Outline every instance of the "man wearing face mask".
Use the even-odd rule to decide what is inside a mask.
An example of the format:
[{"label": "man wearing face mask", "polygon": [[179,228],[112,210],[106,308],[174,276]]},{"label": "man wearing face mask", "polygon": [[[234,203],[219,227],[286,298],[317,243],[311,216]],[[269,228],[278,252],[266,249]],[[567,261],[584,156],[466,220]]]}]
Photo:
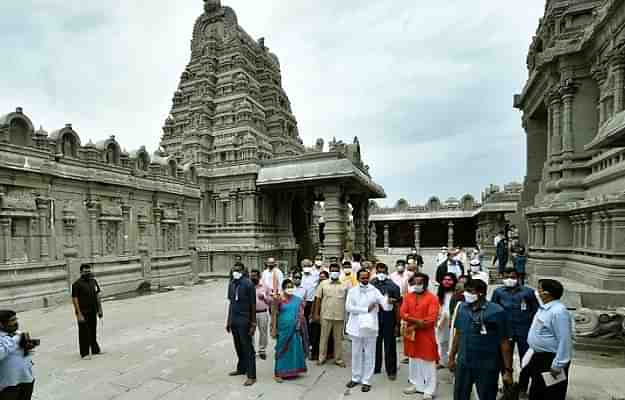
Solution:
[{"label": "man wearing face mask", "polygon": [[19,332],[18,320],[15,312],[10,310],[0,310],[0,399],[5,400],[30,400],[32,396],[34,384],[33,367],[33,363],[30,356],[30,350],[34,349],[35,343],[30,338],[29,334],[24,332]]},{"label": "man wearing face mask", "polygon": [[228,295],[229,305],[226,326],[226,331],[232,334],[238,359],[237,367],[235,371],[229,373],[229,376],[247,375],[247,379],[244,383],[244,386],[250,386],[256,383],[256,369],[254,343],[254,337],[257,324],[256,317],[256,302],[257,298],[255,285],[247,278],[243,275],[244,267],[242,263],[235,263],[232,270],[232,279],[229,284]]},{"label": "man wearing face mask", "polygon": [[455,257],[458,253],[456,249],[449,249],[448,254],[447,260],[443,262],[437,267],[436,274],[436,283],[440,284],[443,276],[447,273],[454,273],[458,277],[464,274],[465,270],[464,265]]},{"label": "man wearing face mask", "polygon": [[[518,274],[515,269],[509,268],[504,271],[503,287],[496,288],[492,296],[491,301],[502,306],[508,315],[510,321],[512,332],[512,337],[511,344],[513,351],[515,344],[518,347],[519,357],[521,361],[529,347],[527,341],[530,327],[533,319],[538,309],[538,303],[533,289],[521,285]],[[526,368],[521,371],[519,382],[520,391],[523,393],[527,392],[529,381],[529,370]]]},{"label": "man wearing face mask", "polygon": [[410,253],[406,258],[407,261],[410,257],[414,260],[417,265],[418,270],[422,270],[424,263],[423,258],[420,254],[419,255],[417,250],[413,248]]},{"label": "man wearing face mask", "polygon": [[400,288],[400,290],[404,287],[405,281],[405,276],[406,262],[402,259],[396,261],[396,271],[394,272],[390,275],[390,279]]},{"label": "man wearing face mask", "polygon": [[345,315],[345,301],[347,292],[347,288],[340,280],[340,269],[338,264],[334,263],[330,265],[330,279],[321,283],[318,287],[316,293],[316,302],[315,307],[316,313],[314,317],[315,320],[321,320],[321,329],[318,365],[324,364],[327,358],[327,352],[328,340],[331,334],[333,335],[335,351],[335,364],[341,367],[346,367],[342,359],[342,353],[343,331]]},{"label": "man wearing face mask", "polygon": [[473,279],[479,279],[483,281],[487,284],[488,284],[489,280],[489,276],[487,272],[483,271],[482,272],[482,268],[481,263],[479,259],[472,259],[470,262],[470,267],[469,276]]},{"label": "man wearing face mask", "polygon": [[375,349],[379,327],[378,318],[378,310],[381,305],[384,310],[390,310],[391,305],[386,297],[376,288],[369,284],[369,270],[361,269],[357,275],[359,285],[349,290],[346,302],[346,310],[349,314],[349,320],[347,324],[347,333],[351,336],[352,346],[352,380],[347,384],[347,388],[353,388],[362,383],[362,392],[369,392],[371,388],[371,379],[374,373],[375,361]]},{"label": "man wearing face mask", "polygon": [[487,284],[477,278],[469,281],[465,286],[464,303],[459,307],[455,321],[455,332],[449,357],[449,370],[455,372],[454,393],[454,400],[470,400],[473,384],[477,389],[479,400],[497,400],[499,373],[503,372],[504,383],[508,385],[512,384],[512,348],[509,341],[512,335],[508,318],[506,312],[500,305],[487,301],[486,297],[487,289]]},{"label": "man wearing face mask", "polygon": [[409,292],[403,300],[400,313],[402,319],[407,324],[404,330],[404,352],[409,358],[409,380],[412,386],[404,390],[404,394],[412,394],[423,393],[423,399],[431,399],[435,396],[437,388],[437,364],[439,360],[438,346],[435,335],[435,329],[440,309],[438,298],[428,290],[429,278],[426,274],[416,273],[409,281]]},{"label": "man wearing face mask", "polygon": [[100,288],[98,283],[92,273],[92,269],[90,264],[82,264],[80,268],[81,277],[72,284],[72,300],[76,317],[78,323],[79,343],[79,348],[80,354],[83,359],[90,359],[90,353],[94,355],[100,354],[101,350],[97,342],[97,318],[103,318],[103,313],[100,298]]},{"label": "man wearing face mask", "polygon": [[342,263],[343,268],[343,272],[340,279],[343,284],[349,289],[350,289],[357,285],[356,273],[354,273],[352,269],[352,265],[350,261],[347,260]]},{"label": "man wearing face mask", "polygon": [[397,356],[396,329],[399,319],[399,305],[401,301],[401,296],[400,289],[388,276],[388,268],[386,264],[378,263],[376,267],[377,272],[375,278],[371,279],[371,284],[380,291],[381,294],[387,297],[390,304],[390,310],[380,309],[378,315],[379,328],[376,345],[375,365],[374,374],[381,374],[382,362],[382,358],[384,355],[385,367],[386,373],[391,381],[396,380],[397,372]]},{"label": "man wearing face mask", "polygon": [[269,324],[269,315],[268,313],[269,307],[272,303],[272,297],[269,290],[267,290],[260,281],[260,271],[256,270],[252,270],[250,274],[250,279],[255,286],[256,298],[256,315],[257,329],[259,338],[258,343],[258,355],[261,360],[266,360],[266,349],[268,344]]},{"label": "man wearing face mask", "polygon": [[277,263],[275,257],[269,257],[265,264],[265,269],[262,274],[261,280],[264,286],[269,289],[274,297],[278,297],[281,290],[283,279],[284,281],[284,275],[282,271],[277,267]]},{"label": "man wearing face mask", "polygon": [[[560,300],[564,291],[562,284],[556,280],[548,279],[543,279],[538,282],[537,298],[540,305],[531,325],[528,340],[530,348],[534,353],[526,368],[529,372],[532,381],[529,394],[529,400],[564,400],[567,393],[569,370],[571,362],[573,329],[571,314]],[[546,387],[543,375],[547,371],[555,378],[564,374],[567,379],[551,386]]]}]

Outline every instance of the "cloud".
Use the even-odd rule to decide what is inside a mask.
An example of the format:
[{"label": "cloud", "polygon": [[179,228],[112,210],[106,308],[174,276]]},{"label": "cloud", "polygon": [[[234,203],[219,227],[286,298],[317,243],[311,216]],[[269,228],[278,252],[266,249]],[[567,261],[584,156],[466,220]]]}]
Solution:
[{"label": "cloud", "polygon": [[[349,140],[358,135],[374,178],[385,187],[392,205],[400,196],[422,204],[433,194],[443,198],[471,193],[478,197],[481,189],[492,183],[501,184],[522,179],[525,171],[525,139],[518,112],[512,109],[512,95],[520,90],[526,78],[525,54],[545,5],[543,0],[516,2],[494,0],[437,2],[352,0],[313,2],[306,0],[265,0],[257,3],[246,0],[222,0],[236,10],[241,25],[253,37],[266,37],[266,43],[280,58],[285,89],[289,95],[305,143],[313,143],[317,137]],[[84,142],[116,134],[124,147],[131,149],[144,145],[156,149],[179,77],[189,59],[192,27],[202,10],[202,0],[176,0],[86,2],[77,0],[25,0],[0,3],[0,44],[5,56],[0,66],[0,114],[21,105],[37,125],[42,124],[49,132],[71,121]]]}]

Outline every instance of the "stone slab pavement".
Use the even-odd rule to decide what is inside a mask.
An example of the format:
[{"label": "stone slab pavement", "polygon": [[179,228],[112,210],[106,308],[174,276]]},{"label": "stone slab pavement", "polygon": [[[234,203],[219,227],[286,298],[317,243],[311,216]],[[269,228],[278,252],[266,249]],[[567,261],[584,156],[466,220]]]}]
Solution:
[{"label": "stone slab pavement", "polygon": [[[309,373],[297,380],[280,384],[273,382],[271,355],[267,361],[257,360],[258,383],[250,388],[243,388],[244,377],[227,377],[228,372],[235,368],[235,356],[231,337],[224,330],[226,303],[225,297],[226,281],[211,281],[201,285],[179,288],[171,292],[104,302],[104,318],[99,340],[105,353],[90,360],[81,360],[78,353],[76,325],[71,305],[66,304],[53,308],[19,313],[21,327],[43,341],[34,356],[36,383],[34,398],[40,400],[84,399],[97,400],[157,400],[258,399],[265,398],[274,400],[287,399],[407,399],[420,397],[403,395],[402,391],[407,385],[407,368],[403,364],[397,381],[391,382],[383,375],[374,376],[372,392],[365,394],[357,390],[350,392],[344,386],[350,377],[349,356],[347,352],[348,369],[344,369],[331,365],[318,367],[309,362]],[[570,397],[577,399],[610,399],[602,394],[608,385],[625,390],[622,383],[625,369],[615,369],[613,364],[600,360],[584,360],[583,364],[573,366],[573,380],[576,388],[593,397]],[[451,399],[451,376],[444,369],[440,374],[439,399]],[[348,353],[350,345],[347,340],[344,344]]]}]

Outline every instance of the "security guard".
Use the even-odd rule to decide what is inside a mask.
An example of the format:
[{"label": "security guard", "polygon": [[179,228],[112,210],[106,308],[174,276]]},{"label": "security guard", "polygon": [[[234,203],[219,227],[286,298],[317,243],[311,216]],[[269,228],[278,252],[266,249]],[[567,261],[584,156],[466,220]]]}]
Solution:
[{"label": "security guard", "polygon": [[504,309],[500,306],[486,300],[487,286],[485,282],[476,279],[466,283],[464,296],[465,302],[460,306],[455,324],[455,333],[449,359],[449,369],[455,372],[454,400],[470,400],[472,387],[475,383],[480,400],[496,400],[499,374],[504,370],[504,381],[507,385],[512,383],[512,352],[510,343],[511,333],[510,325]]}]

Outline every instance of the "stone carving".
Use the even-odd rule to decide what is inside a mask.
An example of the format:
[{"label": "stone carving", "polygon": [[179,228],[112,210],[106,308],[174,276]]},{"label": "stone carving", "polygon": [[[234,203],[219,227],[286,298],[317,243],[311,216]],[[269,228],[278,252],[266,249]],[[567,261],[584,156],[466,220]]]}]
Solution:
[{"label": "stone carving", "polygon": [[2,197],[2,209],[9,210],[35,211],[37,208],[36,204],[35,197],[31,192],[16,190],[12,190],[7,194]]},{"label": "stone carving", "polygon": [[625,343],[625,308],[609,311],[595,310],[586,308],[582,308],[575,311],[575,328],[577,336],[583,338],[594,338],[604,340],[614,340],[622,344]]}]

